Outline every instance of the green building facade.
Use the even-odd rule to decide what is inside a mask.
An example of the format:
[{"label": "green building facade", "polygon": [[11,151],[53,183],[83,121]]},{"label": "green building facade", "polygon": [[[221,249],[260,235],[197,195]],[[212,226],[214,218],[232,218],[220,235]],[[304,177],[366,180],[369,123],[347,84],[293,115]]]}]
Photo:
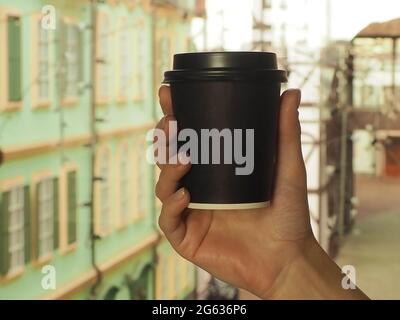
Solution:
[{"label": "green building facade", "polygon": [[[170,68],[172,53],[191,50],[190,23],[195,11],[195,1],[105,0],[94,4],[89,1],[47,0],[0,0],[0,144],[2,160],[0,171],[1,212],[0,219],[0,299],[183,299],[194,293],[196,269],[174,252],[156,225],[161,204],[155,199],[154,186],[158,170],[146,160],[146,134],[161,116],[156,95],[163,71]],[[96,15],[96,24],[91,20]]]}]

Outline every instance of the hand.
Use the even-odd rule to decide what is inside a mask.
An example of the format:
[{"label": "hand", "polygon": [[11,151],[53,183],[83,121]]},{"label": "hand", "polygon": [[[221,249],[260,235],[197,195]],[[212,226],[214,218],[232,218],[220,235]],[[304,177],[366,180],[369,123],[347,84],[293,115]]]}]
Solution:
[{"label": "hand", "polygon": [[[160,165],[161,173],[156,188],[156,194],[163,204],[159,222],[161,228],[176,251],[184,257],[222,280],[261,295],[270,291],[281,271],[298,255],[304,241],[312,236],[308,211],[305,167],[301,152],[300,135],[300,127],[297,108],[300,102],[300,91],[290,90],[282,94],[279,127],[279,143],[275,192],[270,207],[256,210],[197,210],[187,209],[190,199],[189,193],[183,189],[176,191],[179,180],[190,170],[190,165]],[[166,116],[157,127],[168,128],[168,122],[174,120],[173,116],[170,89],[166,86],[162,86],[159,91],[160,103]],[[265,279],[261,284],[260,279],[261,271]]]},{"label": "hand", "polygon": [[[319,246],[313,236],[310,225],[306,183],[306,172],[301,150],[301,132],[298,113],[301,95],[299,90],[288,90],[282,94],[280,107],[278,152],[275,187],[270,207],[252,210],[199,210],[187,209],[190,199],[188,191],[183,189],[177,190],[179,181],[190,169],[190,165],[178,164],[160,164],[161,172],[156,188],[156,195],[163,203],[159,224],[167,239],[179,254],[220,279],[241,288],[245,289],[262,298],[283,298],[292,297],[305,298],[323,297],[318,286],[329,292],[331,283],[317,273],[319,268],[332,272],[326,276],[334,282],[334,294],[325,294],[326,297],[338,297],[341,293],[340,283],[342,276],[339,268],[330,260]],[[168,136],[168,122],[174,120],[170,90],[168,86],[162,86],[159,91],[160,103],[165,116],[156,126],[165,130]],[[319,285],[314,289],[314,295],[304,291],[314,282]],[[301,289],[296,287],[297,283],[302,285]]]}]

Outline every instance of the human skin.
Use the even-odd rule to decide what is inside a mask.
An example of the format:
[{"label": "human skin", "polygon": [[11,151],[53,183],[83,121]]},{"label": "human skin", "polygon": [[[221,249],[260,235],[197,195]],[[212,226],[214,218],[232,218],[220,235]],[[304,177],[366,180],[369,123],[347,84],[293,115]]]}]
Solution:
[{"label": "human skin", "polygon": [[[246,210],[196,210],[187,208],[190,201],[189,191],[179,187],[179,181],[190,169],[190,164],[158,164],[161,170],[160,176],[156,186],[156,194],[163,204],[159,220],[160,227],[173,247],[180,255],[218,278],[235,286],[246,290],[263,299],[368,299],[358,288],[345,290],[341,284],[344,277],[339,267],[329,257],[316,241],[311,230],[307,197],[306,172],[301,150],[301,131],[298,115],[301,94],[299,90],[292,89],[283,93],[281,97],[278,136],[278,151],[274,193],[269,207],[260,209]],[[168,122],[174,120],[170,90],[169,86],[162,86],[159,91],[160,104],[165,116],[156,127],[162,129],[168,134]]]}]

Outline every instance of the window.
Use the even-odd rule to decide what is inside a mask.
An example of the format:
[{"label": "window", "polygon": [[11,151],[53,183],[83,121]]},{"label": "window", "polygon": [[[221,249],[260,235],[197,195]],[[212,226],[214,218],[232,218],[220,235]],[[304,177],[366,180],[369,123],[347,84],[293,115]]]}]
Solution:
[{"label": "window", "polygon": [[6,189],[1,195],[0,228],[0,275],[13,275],[19,273],[30,258],[30,227],[30,211],[29,186],[22,186],[22,179],[17,179],[18,181],[13,180],[10,184],[6,181],[2,181],[2,185],[6,185]]},{"label": "window", "polygon": [[74,98],[78,96],[79,76],[79,70],[82,66],[79,65],[80,48],[79,44],[80,32],[79,27],[73,24],[68,24],[66,28],[66,47],[67,49],[65,53],[66,57],[66,66],[65,85],[64,98]]},{"label": "window", "polygon": [[20,17],[16,16],[7,16],[7,26],[8,30],[7,34],[8,40],[8,67],[9,65],[8,74],[8,102],[18,102],[22,100],[22,78],[21,80],[22,72],[21,67],[22,63],[21,56],[21,21]]},{"label": "window", "polygon": [[119,99],[123,101],[127,99],[132,80],[132,58],[130,46],[131,46],[131,42],[130,35],[131,31],[126,18],[122,19],[119,32],[119,86],[118,90],[119,94]]},{"label": "window", "polygon": [[160,69],[159,72],[160,78],[159,82],[160,84],[163,80],[164,76],[164,72],[168,70],[170,67],[171,43],[170,38],[166,35],[165,35],[161,37],[159,45],[160,47],[159,53],[160,51],[159,62]]},{"label": "window", "polygon": [[130,181],[129,176],[130,178],[129,167],[129,150],[127,145],[122,145],[119,156],[119,200],[120,220],[123,225],[129,222],[131,213],[130,208],[130,197],[131,199],[130,190]]},{"label": "window", "polygon": [[171,67],[171,57],[172,51],[171,42],[171,36],[165,31],[159,31],[157,37],[155,49],[156,53],[155,66],[155,88],[158,88],[164,79],[164,72],[169,70]]},{"label": "window", "polygon": [[110,93],[110,77],[111,63],[110,54],[111,50],[110,45],[110,23],[104,12],[99,13],[98,32],[97,36],[98,50],[98,59],[97,66],[98,70],[97,75],[97,86],[98,84],[97,97],[98,103],[105,103],[109,99]]},{"label": "window", "polygon": [[39,182],[37,186],[37,216],[38,238],[38,258],[47,257],[53,251],[55,230],[54,226],[55,222],[55,203],[53,179],[51,178],[47,178]]},{"label": "window", "polygon": [[110,154],[108,149],[104,149],[99,152],[97,159],[98,162],[97,167],[97,177],[100,179],[97,183],[95,200],[97,205],[96,211],[97,221],[97,231],[100,235],[104,235],[108,234],[111,230],[111,223],[110,219],[111,209],[111,200],[110,179],[111,175],[110,170]]},{"label": "window", "polygon": [[24,264],[24,247],[25,243],[24,232],[25,228],[24,219],[24,188],[21,186],[11,189],[8,207],[9,219],[8,231],[9,235],[9,251],[10,259],[9,272],[12,272],[21,268]]},{"label": "window", "polygon": [[167,71],[170,67],[170,62],[171,56],[170,58],[171,43],[170,39],[168,36],[164,36],[161,40],[161,50],[162,54],[161,59],[161,68],[162,72],[163,72]]},{"label": "window", "polygon": [[146,156],[146,145],[143,141],[139,142],[136,154],[137,160],[136,164],[137,168],[136,167],[137,173],[137,180],[136,185],[138,186],[136,195],[137,197],[136,201],[137,205],[138,215],[140,217],[144,217],[146,213],[147,207],[148,194],[147,189],[147,182],[148,177],[147,172],[148,168]]},{"label": "window", "polygon": [[38,103],[46,102],[50,99],[49,72],[50,68],[49,67],[49,54],[50,42],[49,40],[50,36],[49,31],[43,28],[42,29],[41,21],[40,18],[37,22],[38,33],[37,44],[38,48],[37,63],[39,69],[37,77],[37,91]]},{"label": "window", "polygon": [[134,81],[134,96],[135,100],[143,100],[145,96],[145,79],[147,64],[147,58],[146,60],[147,55],[146,48],[147,44],[145,35],[144,22],[139,22],[136,26],[135,31],[135,35],[134,48],[133,52],[135,53],[135,58]]},{"label": "window", "polygon": [[67,17],[60,20],[58,30],[57,50],[58,48],[57,59],[59,60],[61,67],[57,68],[57,89],[62,99],[62,103],[64,106],[76,103],[79,95],[79,86],[83,76],[81,44],[81,32],[79,26]]}]

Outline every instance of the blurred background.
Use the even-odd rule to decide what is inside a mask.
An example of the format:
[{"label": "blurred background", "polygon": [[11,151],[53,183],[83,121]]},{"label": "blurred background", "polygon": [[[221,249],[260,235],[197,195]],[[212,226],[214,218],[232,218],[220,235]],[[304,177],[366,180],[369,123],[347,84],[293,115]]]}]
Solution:
[{"label": "blurred background", "polygon": [[301,118],[303,151],[308,173],[310,213],[314,233],[321,245],[340,266],[351,265],[356,269],[356,284],[373,299],[400,299],[400,293],[400,23],[400,2],[395,0],[128,0],[0,0],[0,299],[253,299],[251,295],[221,282],[175,254],[158,228],[157,219],[161,207],[153,193],[159,170],[146,162],[146,134],[162,116],[158,103],[157,92],[165,71],[171,68],[173,53],[193,51],[258,50],[278,52],[280,66],[288,71],[289,81],[286,87],[296,87],[302,90]]}]

